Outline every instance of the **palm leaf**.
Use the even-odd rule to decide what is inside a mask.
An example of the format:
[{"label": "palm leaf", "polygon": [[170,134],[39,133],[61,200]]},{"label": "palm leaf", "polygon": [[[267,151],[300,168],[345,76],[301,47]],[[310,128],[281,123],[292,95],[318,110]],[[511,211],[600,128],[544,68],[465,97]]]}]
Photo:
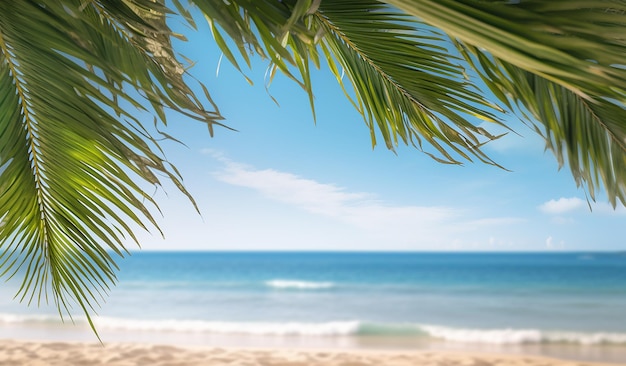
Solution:
[{"label": "palm leaf", "polygon": [[[238,56],[242,58],[246,64],[250,67],[250,54],[256,54],[271,61],[271,75],[276,69],[280,71],[304,88],[308,89],[300,77],[308,77],[301,74],[297,77],[291,68],[297,64],[296,59],[309,60],[309,52],[316,53],[314,46],[315,33],[305,25],[303,18],[310,15],[310,11],[314,5],[310,0],[286,1],[268,1],[240,0],[227,2],[207,0],[193,0],[192,3],[197,6],[211,26],[213,37],[225,56],[237,69],[241,71]],[[228,42],[223,33],[228,36]]]},{"label": "palm leaf", "polygon": [[518,110],[533,127],[546,140],[546,148],[553,152],[560,166],[568,164],[578,186],[585,186],[594,200],[596,188],[603,185],[611,204],[615,206],[618,200],[626,206],[626,125],[622,119],[626,111],[623,104],[607,99],[586,99],[564,87],[501,60],[490,57],[477,49],[459,44],[461,50],[500,99]]},{"label": "palm leaf", "polygon": [[210,125],[219,124],[220,114],[205,109],[185,82],[182,67],[174,57],[170,42],[172,35],[163,22],[168,9],[152,1],[75,1],[28,1],[0,3],[0,173],[0,260],[4,275],[24,277],[18,295],[23,301],[48,301],[50,293],[61,314],[72,314],[76,306],[85,313],[92,327],[90,314],[115,280],[115,265],[113,255],[123,255],[127,239],[134,238],[131,224],[142,228],[157,227],[150,208],[157,205],[144,190],[145,184],[160,186],[160,175],[172,181],[185,192],[177,173],[158,152],[158,144],[135,116],[145,111],[155,113],[165,122],[164,108],[173,109]]},{"label": "palm leaf", "polygon": [[326,35],[320,44],[338,80],[342,83],[342,76],[338,70],[344,70],[371,132],[372,140],[376,141],[376,126],[386,142],[388,148],[392,149],[401,141],[415,144],[422,149],[422,140],[434,147],[441,157],[429,154],[441,162],[459,163],[459,159],[450,154],[450,150],[468,160],[473,156],[485,162],[494,163],[479,149],[483,143],[496,137],[472,123],[475,117],[497,124],[497,117],[494,113],[498,108],[484,99],[477,89],[473,88],[463,76],[464,72],[459,60],[452,56],[446,47],[447,37],[414,18],[401,13],[378,1],[343,0],[322,3],[317,14],[317,22]]},{"label": "palm leaf", "polygon": [[584,98],[596,95],[622,95],[626,89],[626,71],[623,66],[625,40],[623,36],[624,24],[623,13],[626,9],[626,3],[611,0],[557,1],[526,0],[513,2],[498,0],[487,1],[477,0],[386,0],[406,13],[419,18],[467,44],[483,49],[491,55],[567,88]]},{"label": "palm leaf", "polygon": [[216,2],[205,0],[194,0],[211,24],[215,39],[227,58],[239,69],[239,63],[231,45],[225,41],[217,26],[230,36],[242,59],[249,63],[248,50],[270,59],[270,80],[276,70],[282,71],[306,90],[314,113],[313,88],[310,73],[310,62],[319,67],[320,50],[340,84],[347,91],[341,72],[347,73],[350,92],[346,92],[346,96],[357,98],[354,102],[370,130],[374,146],[379,132],[388,148],[394,149],[400,141],[422,147],[424,141],[436,149],[439,156],[428,153],[441,162],[459,163],[459,158],[448,152],[448,148],[464,159],[475,157],[485,162],[494,163],[479,149],[482,144],[496,137],[471,122],[475,117],[497,123],[498,108],[484,99],[463,77],[464,72],[459,59],[452,58],[443,45],[448,38],[413,17],[403,15],[381,2],[375,1],[340,0],[331,2],[295,1],[269,2],[245,1]]},{"label": "palm leaf", "polygon": [[444,31],[458,41],[467,58],[477,69],[494,95],[510,107],[517,105],[527,123],[538,123],[536,130],[545,138],[547,148],[553,151],[561,166],[567,162],[577,184],[586,186],[594,199],[596,187],[603,185],[613,206],[619,201],[626,203],[626,179],[624,167],[626,156],[624,109],[626,90],[625,46],[626,46],[624,13],[626,6],[623,2],[606,0],[558,1],[525,0],[521,1],[437,0],[388,0],[387,2]]}]

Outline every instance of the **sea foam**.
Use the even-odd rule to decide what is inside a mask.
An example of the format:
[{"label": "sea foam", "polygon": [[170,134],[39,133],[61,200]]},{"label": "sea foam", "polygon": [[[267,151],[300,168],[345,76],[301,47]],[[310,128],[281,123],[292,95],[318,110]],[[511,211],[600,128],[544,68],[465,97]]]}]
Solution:
[{"label": "sea foam", "polygon": [[259,335],[266,336],[318,336],[322,337],[333,336],[365,336],[412,337],[429,338],[462,343],[503,344],[540,344],[565,343],[587,345],[618,344],[626,344],[626,333],[598,332],[594,333],[551,331],[532,329],[467,329],[439,326],[412,324],[377,323],[357,321],[301,322],[238,322],[187,320],[134,320],[114,318],[96,318],[95,323],[98,328],[105,329],[148,331],[197,332],[215,334]]},{"label": "sea foam", "polygon": [[565,343],[587,345],[614,344],[626,344],[626,333],[596,332],[549,331],[534,329],[466,329],[427,325],[419,326],[431,337],[455,342],[472,343],[503,344],[536,344]]},{"label": "sea foam", "polygon": [[281,289],[326,289],[334,287],[336,285],[332,282],[319,282],[309,281],[287,280],[278,279],[274,280],[266,281],[265,285],[272,288]]},{"label": "sea foam", "polygon": [[358,333],[360,323],[356,321],[346,321],[311,323],[293,322],[234,322],[212,321],[172,320],[133,320],[114,318],[99,318],[94,322],[99,329],[146,331],[193,332],[216,334],[258,335],[271,336],[344,336]]},{"label": "sea foam", "polygon": [[[98,330],[115,330],[143,332],[163,332],[247,335],[254,336],[348,337],[352,336],[403,337],[415,337],[462,343],[473,343],[506,345],[521,344],[568,344],[591,345],[626,345],[626,333],[610,332],[587,332],[528,329],[483,329],[459,328],[437,325],[428,325],[409,323],[378,323],[355,320],[316,322],[251,322],[166,319],[136,319],[112,317],[94,317],[93,321]],[[58,315],[0,314],[0,325],[47,326],[61,326],[62,322]],[[86,320],[80,317],[74,317],[74,325],[88,327]],[[65,323],[65,327],[73,325]]]},{"label": "sea foam", "polygon": [[61,324],[63,322],[61,318],[56,314],[20,314],[0,313],[0,324],[52,324],[57,323]]}]

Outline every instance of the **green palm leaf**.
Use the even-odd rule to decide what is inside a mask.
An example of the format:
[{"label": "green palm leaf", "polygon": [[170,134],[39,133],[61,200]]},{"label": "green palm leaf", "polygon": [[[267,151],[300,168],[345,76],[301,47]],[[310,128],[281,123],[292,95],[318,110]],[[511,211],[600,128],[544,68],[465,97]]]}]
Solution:
[{"label": "green palm leaf", "polygon": [[613,206],[619,201],[626,205],[626,125],[623,121],[625,110],[623,105],[609,99],[585,99],[564,87],[501,60],[492,58],[475,48],[459,45],[461,50],[480,73],[483,78],[502,102],[508,104],[515,103],[515,107],[546,141],[546,148],[553,152],[561,166],[567,163],[577,184],[586,186],[592,199],[595,199],[596,187],[603,185]]},{"label": "green palm leaf", "polygon": [[626,154],[624,114],[624,104],[626,93],[625,40],[626,23],[624,19],[625,3],[613,1],[552,1],[528,0],[514,2],[502,1],[454,0],[387,0],[393,5],[448,33],[457,40],[468,61],[474,65],[496,97],[510,107],[514,104],[521,107],[525,121],[540,125],[536,129],[546,140],[546,145],[555,155],[561,165],[567,162],[577,184],[586,186],[594,200],[596,187],[603,185],[613,206],[619,201],[626,204]]},{"label": "green palm leaf", "polygon": [[[209,0],[193,0],[192,3],[197,6],[211,26],[212,35],[226,57],[237,69],[241,70],[237,56],[241,57],[248,66],[250,65],[250,54],[256,54],[271,61],[271,67],[270,75],[274,75],[275,71],[279,70],[297,83],[311,94],[312,92],[302,80],[310,77],[304,69],[299,69],[299,77],[291,69],[303,60],[316,59],[317,52],[315,48],[316,35],[314,30],[310,29],[304,22],[304,18],[310,16],[314,6],[311,0],[289,1],[266,1],[242,0],[225,2]],[[228,36],[228,40],[224,37],[224,32]]]},{"label": "green palm leaf", "polygon": [[626,89],[626,70],[622,68],[625,42],[623,37],[624,23],[623,13],[626,9],[626,3],[611,0],[561,1],[524,0],[515,2],[499,0],[486,1],[478,0],[389,0],[385,1],[439,29],[467,44],[483,49],[491,55],[563,86],[585,98],[596,95],[622,95]]},{"label": "green palm leaf", "polygon": [[186,193],[176,172],[158,152],[158,145],[135,117],[139,112],[153,110],[165,123],[163,108],[174,109],[212,126],[221,118],[217,112],[206,111],[183,80],[182,66],[175,59],[169,42],[172,36],[164,26],[165,8],[153,1],[135,1],[131,7],[124,1],[46,1],[45,5],[36,1],[0,2],[0,169],[0,209],[1,267],[5,275],[24,277],[18,296],[27,302],[47,300],[49,290],[60,311],[70,314],[77,305],[88,317],[115,279],[115,264],[109,250],[119,256],[125,252],[124,241],[134,237],[130,223],[146,228],[148,223],[157,226],[147,205],[156,206],[144,189],[145,183],[160,186],[159,174],[174,182]]},{"label": "green palm leaf", "polygon": [[495,105],[485,100],[479,92],[463,78],[464,70],[457,59],[445,48],[447,37],[428,26],[377,1],[342,0],[322,3],[316,17],[317,22],[327,35],[320,43],[338,80],[342,82],[335,61],[345,71],[357,99],[357,103],[370,129],[373,142],[375,142],[375,125],[381,133],[389,149],[393,149],[399,141],[416,144],[422,149],[422,141],[429,142],[444,159],[431,155],[440,161],[458,163],[457,159],[447,151],[452,150],[468,161],[472,155],[485,162],[494,163],[479,149],[483,143],[496,137],[469,121],[475,117],[492,122],[497,122]]},{"label": "green palm leaf", "polygon": [[494,163],[479,149],[483,143],[496,137],[467,120],[475,117],[497,123],[498,108],[484,99],[463,77],[465,71],[460,65],[461,60],[452,57],[443,45],[448,38],[414,18],[400,13],[379,1],[340,0],[331,2],[293,1],[276,2],[236,1],[226,3],[203,0],[194,1],[211,22],[214,36],[227,58],[239,68],[235,53],[224,39],[218,25],[230,36],[243,59],[249,63],[248,49],[270,59],[272,73],[280,69],[308,92],[313,108],[313,96],[309,62],[319,68],[319,52],[323,54],[331,70],[345,89],[342,72],[346,73],[351,92],[346,92],[347,97],[356,96],[354,103],[370,128],[373,145],[379,130],[388,148],[393,149],[400,141],[422,147],[424,140],[436,149],[439,156],[428,153],[441,162],[459,163],[459,159],[448,152],[448,148],[469,161],[472,155],[485,162]]}]

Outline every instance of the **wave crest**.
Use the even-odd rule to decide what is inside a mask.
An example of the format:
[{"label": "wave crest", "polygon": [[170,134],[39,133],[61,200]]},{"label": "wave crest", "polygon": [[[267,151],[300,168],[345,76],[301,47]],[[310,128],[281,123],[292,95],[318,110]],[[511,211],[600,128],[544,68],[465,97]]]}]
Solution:
[{"label": "wave crest", "polygon": [[596,332],[592,333],[559,331],[545,331],[534,329],[466,329],[424,325],[420,327],[431,337],[455,342],[499,344],[503,345],[510,344],[538,344],[567,343],[585,345],[618,344],[626,344],[626,333]]},{"label": "wave crest", "polygon": [[164,320],[155,321],[149,320],[133,320],[114,318],[99,318],[95,320],[96,327],[100,329],[154,331],[193,332],[220,334],[279,336],[346,336],[358,333],[360,323],[356,321],[345,321],[317,323],[281,322],[237,322]]},{"label": "wave crest", "polygon": [[266,281],[265,285],[272,288],[281,289],[326,289],[334,287],[336,285],[332,282],[323,282],[307,281],[289,280],[285,280],[277,279],[275,280]]},{"label": "wave crest", "polygon": [[[386,337],[417,337],[425,340],[429,339],[463,343],[475,343],[505,345],[526,344],[568,344],[591,345],[626,345],[626,333],[606,332],[551,331],[535,329],[481,329],[459,328],[436,325],[426,325],[410,323],[375,323],[356,320],[317,322],[253,322],[190,320],[178,320],[174,319],[156,320],[109,317],[93,317],[97,330],[119,330],[123,331],[222,334],[261,336],[290,336],[347,337],[354,336],[365,337],[369,336]],[[57,315],[17,314],[0,314],[0,325],[14,326],[22,324],[26,326],[73,326],[70,324],[64,324]],[[86,320],[80,317],[74,317],[75,325],[88,327]]]}]

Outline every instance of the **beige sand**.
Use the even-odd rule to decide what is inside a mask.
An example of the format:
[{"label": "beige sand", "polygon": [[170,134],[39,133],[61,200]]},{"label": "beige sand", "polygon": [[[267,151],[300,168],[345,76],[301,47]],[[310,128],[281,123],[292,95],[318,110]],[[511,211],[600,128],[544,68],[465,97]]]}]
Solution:
[{"label": "beige sand", "polygon": [[564,361],[537,357],[459,353],[453,352],[432,352],[348,350],[334,350],[330,351],[312,350],[209,348],[182,348],[170,346],[143,344],[102,344],[43,342],[28,342],[4,340],[0,342],[0,365],[23,366],[88,366],[95,365],[128,366],[144,365],[157,366],[194,366],[199,365],[220,366],[224,365],[237,366],[383,366],[580,366],[601,365],[597,364],[572,361]]}]

